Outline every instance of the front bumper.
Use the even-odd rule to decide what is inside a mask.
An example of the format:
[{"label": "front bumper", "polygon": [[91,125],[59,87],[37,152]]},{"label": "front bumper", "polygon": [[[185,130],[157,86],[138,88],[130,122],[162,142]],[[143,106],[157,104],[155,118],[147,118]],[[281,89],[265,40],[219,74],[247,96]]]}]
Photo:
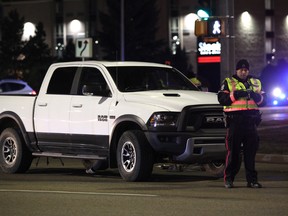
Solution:
[{"label": "front bumper", "polygon": [[[208,144],[196,144],[198,139],[209,141],[210,139],[206,137],[205,138],[199,137],[197,138],[189,138],[186,143],[186,147],[183,153],[179,155],[173,157],[173,160],[177,162],[194,163],[204,163],[213,161],[224,160],[225,158],[226,152],[225,143],[220,142],[224,139],[222,138],[214,138],[216,137],[211,138],[211,142]],[[215,142],[216,139],[219,142]]]},{"label": "front bumper", "polygon": [[205,136],[201,136],[201,134],[193,134],[185,132],[181,133],[177,132],[173,133],[157,132],[147,132],[146,136],[150,144],[157,154],[162,155],[168,156],[175,162],[192,164],[195,163],[207,163],[213,161],[225,160],[226,151],[225,144],[225,134],[205,134]]}]

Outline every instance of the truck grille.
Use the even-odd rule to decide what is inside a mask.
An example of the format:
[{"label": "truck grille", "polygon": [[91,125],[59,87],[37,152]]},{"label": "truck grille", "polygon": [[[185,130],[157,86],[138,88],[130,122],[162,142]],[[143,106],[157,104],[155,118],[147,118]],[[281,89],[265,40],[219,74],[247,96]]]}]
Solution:
[{"label": "truck grille", "polygon": [[208,129],[206,130],[212,129],[210,130],[217,129],[223,129],[225,128],[224,124],[223,107],[219,105],[212,105],[214,106],[208,105],[204,105],[206,106],[192,106],[186,107],[184,108],[182,113],[180,119],[179,129],[183,131],[197,131],[203,129],[203,130]]}]

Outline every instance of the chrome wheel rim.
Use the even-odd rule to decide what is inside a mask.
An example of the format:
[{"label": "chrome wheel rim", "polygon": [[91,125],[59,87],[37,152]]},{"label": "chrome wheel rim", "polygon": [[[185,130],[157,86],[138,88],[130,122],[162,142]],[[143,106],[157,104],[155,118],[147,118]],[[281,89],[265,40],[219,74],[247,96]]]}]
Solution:
[{"label": "chrome wheel rim", "polygon": [[132,172],[135,167],[136,161],[136,152],[134,146],[131,142],[125,142],[121,150],[121,159],[122,165],[126,172]]},{"label": "chrome wheel rim", "polygon": [[17,147],[16,143],[14,139],[10,137],[9,137],[5,139],[3,147],[3,153],[4,159],[7,164],[12,165],[14,163],[15,163],[17,156]]},{"label": "chrome wheel rim", "polygon": [[220,168],[224,166],[224,163],[219,161],[220,162],[214,162],[212,163],[215,168]]}]

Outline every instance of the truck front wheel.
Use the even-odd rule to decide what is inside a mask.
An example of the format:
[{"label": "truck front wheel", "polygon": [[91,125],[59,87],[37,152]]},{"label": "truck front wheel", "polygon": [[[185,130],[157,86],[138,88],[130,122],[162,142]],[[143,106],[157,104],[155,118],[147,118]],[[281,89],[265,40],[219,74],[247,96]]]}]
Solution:
[{"label": "truck front wheel", "polygon": [[224,173],[225,165],[225,161],[214,161],[207,164],[204,164],[204,169],[209,173],[216,177],[220,178],[223,177]]},{"label": "truck front wheel", "polygon": [[6,173],[22,173],[28,170],[32,162],[33,157],[31,153],[27,148],[22,138],[14,128],[7,128],[1,133],[0,138],[0,166],[3,172]]},{"label": "truck front wheel", "polygon": [[[204,164],[204,169],[211,174],[216,177],[218,177],[220,178],[224,176],[225,165],[225,161],[213,161],[207,164]],[[236,173],[238,173],[241,167],[242,159],[243,158],[242,153],[239,156],[239,163],[237,168]]]},{"label": "truck front wheel", "polygon": [[123,179],[127,181],[143,181],[147,180],[151,175],[153,169],[154,161],[154,154],[153,150],[149,144],[143,132],[136,130],[131,131],[125,131],[119,140],[117,148],[117,161],[119,172]]}]

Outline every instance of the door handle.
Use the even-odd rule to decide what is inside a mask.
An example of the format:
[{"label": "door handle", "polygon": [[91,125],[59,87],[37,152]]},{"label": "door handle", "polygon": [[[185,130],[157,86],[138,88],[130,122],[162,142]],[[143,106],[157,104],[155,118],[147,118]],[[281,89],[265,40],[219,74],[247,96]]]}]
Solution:
[{"label": "door handle", "polygon": [[72,107],[75,108],[82,108],[82,104],[73,104]]},{"label": "door handle", "polygon": [[42,107],[46,107],[48,104],[45,102],[40,102],[39,101],[38,106]]}]

